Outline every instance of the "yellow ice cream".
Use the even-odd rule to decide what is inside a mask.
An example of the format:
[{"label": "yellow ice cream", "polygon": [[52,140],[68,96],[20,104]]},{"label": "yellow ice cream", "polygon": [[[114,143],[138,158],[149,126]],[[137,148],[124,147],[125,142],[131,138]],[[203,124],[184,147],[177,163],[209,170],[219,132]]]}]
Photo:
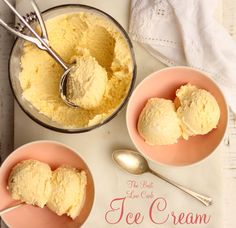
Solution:
[{"label": "yellow ice cream", "polygon": [[178,139],[181,135],[181,130],[179,125],[179,121],[176,114],[175,109],[174,103],[170,100],[159,98],[150,98],[141,113],[139,117],[138,124],[138,129],[139,133],[145,140],[148,144],[153,145],[165,145],[172,144],[176,143]]},{"label": "yellow ice cream", "polygon": [[59,215],[67,214],[69,216],[73,219],[78,216],[83,205],[86,195],[86,188],[87,180],[86,173],[83,171],[80,172],[74,168],[63,166],[65,167],[60,167],[53,171],[52,178],[52,190],[51,194],[47,203],[47,207]]},{"label": "yellow ice cream", "polygon": [[[131,53],[127,43],[123,36],[111,22],[106,18],[102,16],[86,12],[79,12],[56,17],[46,21],[46,25],[49,36],[50,44],[67,64],[73,64],[76,58],[81,58],[76,61],[82,66],[77,70],[89,74],[86,79],[91,80],[92,84],[89,86],[83,81],[79,86],[86,87],[88,86],[89,90],[83,93],[84,88],[79,88],[78,95],[79,103],[85,109],[78,109],[72,108],[65,104],[60,97],[59,90],[59,86],[60,78],[63,73],[62,67],[44,51],[40,50],[34,45],[27,42],[25,43],[21,60],[22,71],[19,78],[23,92],[23,97],[27,100],[41,113],[63,126],[74,128],[90,126],[101,122],[109,116],[121,103],[125,97],[129,89],[133,71],[133,65]],[[84,53],[87,53],[89,64],[85,66],[84,59]],[[73,100],[74,95],[70,96]],[[95,92],[95,84],[97,87]],[[81,67],[86,67],[82,70]]]},{"label": "yellow ice cream", "polygon": [[208,133],[214,128],[216,128],[220,117],[220,110],[217,102],[213,95],[207,91],[203,89],[198,89],[195,85],[187,84],[182,86],[176,91],[176,95],[177,99],[175,101],[177,108],[177,114],[181,124],[183,138],[188,139],[189,136],[198,135],[203,135]]},{"label": "yellow ice cream", "polygon": [[51,193],[51,184],[50,182],[52,173],[50,168],[47,164],[34,160],[24,160],[16,165],[12,170],[8,182],[8,189],[13,199],[20,200],[29,204],[36,205],[42,208],[46,203]]},{"label": "yellow ice cream", "polygon": [[71,70],[67,82],[67,99],[80,107],[86,109],[91,109],[95,108],[99,106],[102,100],[105,93],[107,82],[107,73],[105,69],[99,65],[95,58],[91,56],[76,57],[76,62],[74,66]]}]

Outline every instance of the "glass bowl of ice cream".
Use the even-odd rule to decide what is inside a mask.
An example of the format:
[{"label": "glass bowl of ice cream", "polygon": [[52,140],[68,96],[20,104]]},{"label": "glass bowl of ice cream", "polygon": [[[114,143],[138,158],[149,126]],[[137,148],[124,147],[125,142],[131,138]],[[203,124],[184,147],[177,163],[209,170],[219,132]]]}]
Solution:
[{"label": "glass bowl of ice cream", "polygon": [[228,107],[223,94],[221,90],[213,80],[203,73],[194,69],[187,67],[171,67],[155,72],[143,80],[134,91],[129,101],[127,109],[126,118],[127,125],[130,137],[137,148],[144,156],[160,164],[179,166],[194,164],[202,160],[214,152],[223,139],[227,127],[228,119]]},{"label": "glass bowl of ice cream", "polygon": [[70,77],[67,82],[68,99],[76,104],[81,108],[73,108],[64,103],[60,97],[59,88],[60,78],[63,73],[61,66],[45,52],[39,49],[33,44],[17,39],[13,47],[9,63],[9,69],[10,81],[13,92],[18,103],[25,113],[38,123],[50,129],[67,133],[76,133],[88,131],[104,124],[111,120],[124,106],[131,94],[135,82],[136,74],[136,64],[132,44],[126,32],[116,20],[104,12],[92,7],[76,4],[71,5],[64,5],[52,8],[47,10],[42,13],[46,26],[49,37],[49,42],[52,47],[62,58],[68,65],[76,63],[77,68],[73,69],[72,74],[77,77]]},{"label": "glass bowl of ice cream", "polygon": [[0,194],[1,198],[0,207],[2,209],[18,204],[21,202],[25,203],[20,207],[4,214],[2,218],[9,227],[36,227],[34,228],[81,227],[84,223],[90,214],[94,200],[94,184],[92,175],[89,168],[80,155],[70,148],[57,142],[51,141],[36,141],[22,146],[18,148],[5,160],[0,169]]}]

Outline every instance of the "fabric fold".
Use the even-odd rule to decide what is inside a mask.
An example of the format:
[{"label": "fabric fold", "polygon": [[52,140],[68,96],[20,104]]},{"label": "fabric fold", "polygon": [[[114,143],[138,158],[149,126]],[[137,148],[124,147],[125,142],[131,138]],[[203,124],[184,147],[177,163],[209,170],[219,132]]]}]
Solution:
[{"label": "fabric fold", "polygon": [[136,41],[140,42],[150,53],[161,61],[169,66],[182,65],[187,65],[207,73],[213,78],[222,89],[231,108],[236,114],[236,100],[232,98],[236,97],[236,43],[224,28],[214,18],[213,13],[217,6],[217,0],[210,0],[206,1],[196,0],[142,0],[132,0],[130,26],[129,31],[132,38]]}]

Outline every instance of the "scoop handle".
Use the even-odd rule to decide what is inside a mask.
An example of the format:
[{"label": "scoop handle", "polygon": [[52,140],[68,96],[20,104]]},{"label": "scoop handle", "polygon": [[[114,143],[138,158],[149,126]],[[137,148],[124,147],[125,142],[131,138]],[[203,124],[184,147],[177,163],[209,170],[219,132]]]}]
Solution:
[{"label": "scoop handle", "polygon": [[11,211],[24,205],[25,205],[25,203],[21,203],[19,204],[5,208],[1,210],[0,211],[0,216],[1,216],[6,213]]},{"label": "scoop handle", "polygon": [[31,2],[38,18],[40,26],[42,30],[43,36],[43,38],[37,33],[25,19],[11,4],[8,0],[2,0],[9,8],[29,30],[33,35],[35,37],[28,36],[16,31],[7,25],[4,21],[0,19],[0,25],[1,25],[10,32],[26,40],[35,44],[41,49],[46,51],[62,66],[64,70],[68,70],[69,68],[65,62],[63,60],[48,44],[48,39],[47,41],[45,40],[47,36],[46,28],[45,26],[38,7],[35,2],[31,0]]},{"label": "scoop handle", "polygon": [[196,199],[206,206],[210,206],[212,203],[212,198],[201,194],[187,188],[161,175],[153,170],[149,168],[149,172],[163,180],[174,186],[188,194]]}]

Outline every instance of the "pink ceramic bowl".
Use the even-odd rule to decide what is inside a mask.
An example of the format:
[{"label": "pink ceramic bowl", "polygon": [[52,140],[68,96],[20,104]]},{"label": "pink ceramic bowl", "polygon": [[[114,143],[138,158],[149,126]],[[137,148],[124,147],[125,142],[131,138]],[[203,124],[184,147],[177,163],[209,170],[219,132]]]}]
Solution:
[{"label": "pink ceramic bowl", "polygon": [[[142,81],[135,89],[129,101],[127,109],[126,120],[130,137],[137,148],[144,156],[158,163],[163,164],[177,166],[189,165],[201,161],[212,153],[217,147],[223,139],[227,127],[228,119],[228,107],[224,97],[220,89],[211,79],[201,72],[188,67],[173,67],[171,68],[167,68],[153,73]],[[187,140],[180,139],[177,144],[162,146],[151,146],[144,142],[143,138],[139,134],[137,128],[137,124],[140,113],[149,98],[156,97],[164,98],[173,100],[175,97],[175,92],[182,84],[190,83],[200,88],[206,89],[208,91],[215,97],[219,105],[221,113],[220,119],[218,125],[218,127],[206,135],[198,136],[193,136]]]},{"label": "pink ceramic bowl", "polygon": [[13,166],[19,162],[26,159],[36,159],[40,161],[48,163],[52,169],[54,169],[63,164],[67,164],[76,168],[85,170],[88,182],[86,189],[86,198],[85,203],[78,217],[74,220],[65,215],[63,216],[59,216],[50,211],[47,207],[41,208],[29,205],[25,205],[3,215],[2,218],[9,227],[18,228],[34,227],[35,228],[78,228],[85,222],[91,210],[94,199],[94,188],[93,179],[90,171],[83,159],[70,148],[62,144],[51,141],[39,141],[27,144],[17,149],[5,160],[0,169],[0,210],[11,205],[17,203],[11,197],[7,189],[7,183],[10,172]]}]

